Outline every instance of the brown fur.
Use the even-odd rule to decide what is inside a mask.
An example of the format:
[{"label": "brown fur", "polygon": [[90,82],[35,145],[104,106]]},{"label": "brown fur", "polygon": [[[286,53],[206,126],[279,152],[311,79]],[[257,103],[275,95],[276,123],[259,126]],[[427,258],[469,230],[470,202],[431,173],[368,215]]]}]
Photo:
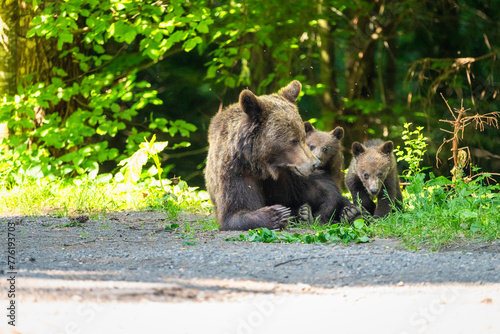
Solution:
[{"label": "brown fur", "polygon": [[[397,208],[401,208],[402,196],[399,183],[396,160],[393,151],[393,145],[392,141],[383,142],[379,139],[366,141],[364,144],[357,142],[352,143],[352,149],[353,157],[346,176],[345,183],[352,195],[353,201],[356,204],[359,198],[363,207],[371,214],[378,217],[384,216],[391,212],[393,204]],[[372,201],[371,197],[377,197],[377,205]]]},{"label": "brown fur", "polygon": [[293,81],[278,94],[260,96],[258,97],[248,90],[241,91],[239,103],[231,105],[214,116],[209,127],[209,149],[205,174],[206,186],[211,198],[219,225],[221,230],[246,230],[261,227],[276,229],[285,227],[291,210],[283,206],[281,201],[269,202],[263,189],[264,180],[277,180],[283,170],[302,176],[308,176],[319,163],[307,146],[305,140],[306,136],[302,120],[294,103],[301,90],[301,84],[297,81]]},{"label": "brown fur", "polygon": [[[264,190],[268,204],[279,202],[284,205],[291,208],[291,213],[299,219],[311,223],[316,219],[321,224],[339,222],[345,218],[349,221],[351,221],[350,217],[344,217],[344,209],[352,205],[347,198],[343,197],[338,188],[330,177],[323,171],[314,172],[307,177],[300,176],[287,170],[282,170],[277,180],[267,179],[263,184]],[[300,211],[306,204],[309,210],[307,218],[303,218],[303,214]]]},{"label": "brown fur", "polygon": [[343,171],[344,165],[344,154],[343,156],[341,141],[344,135],[344,131],[342,127],[337,127],[333,130],[329,132],[317,130],[310,122],[303,122],[306,130],[306,142],[313,153],[321,162],[320,166],[317,169],[322,170],[334,181],[340,191],[343,187],[344,181],[344,175]]}]

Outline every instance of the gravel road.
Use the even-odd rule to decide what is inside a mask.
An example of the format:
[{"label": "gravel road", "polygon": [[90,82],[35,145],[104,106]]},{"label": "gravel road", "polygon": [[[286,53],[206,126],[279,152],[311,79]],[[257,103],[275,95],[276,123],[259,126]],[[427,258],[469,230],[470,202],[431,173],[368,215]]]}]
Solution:
[{"label": "gravel road", "polygon": [[[500,242],[458,245],[453,249],[436,253],[407,251],[397,240],[375,240],[368,244],[335,245],[271,244],[224,241],[240,233],[199,230],[186,237],[183,221],[195,228],[197,217],[191,214],[184,216],[179,228],[169,231],[163,229],[169,218],[158,212],[132,212],[127,213],[109,213],[104,217],[78,220],[81,226],[62,227],[71,221],[67,218],[43,217],[1,217],[5,254],[0,260],[3,276],[9,278],[7,263],[7,226],[15,226],[16,289],[19,327],[7,326],[5,319],[0,325],[10,333],[84,333],[113,332],[128,333],[140,328],[163,328],[169,333],[236,333],[259,333],[293,331],[302,328],[324,330],[327,323],[348,333],[369,330],[382,333],[431,333],[457,327],[456,333],[500,333]],[[9,282],[2,278],[2,292],[9,289]],[[471,312],[476,326],[469,327]]]}]

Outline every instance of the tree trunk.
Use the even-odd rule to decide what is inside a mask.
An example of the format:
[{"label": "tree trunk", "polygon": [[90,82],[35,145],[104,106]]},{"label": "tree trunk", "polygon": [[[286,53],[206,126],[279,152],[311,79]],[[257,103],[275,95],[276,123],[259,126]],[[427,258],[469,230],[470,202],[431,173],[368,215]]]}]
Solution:
[{"label": "tree trunk", "polygon": [[[66,49],[76,46],[81,47],[76,37],[72,46],[65,44],[62,51],[58,50],[56,38],[47,39],[43,37],[34,36],[28,39],[25,37],[30,28],[30,23],[37,13],[30,2],[19,1],[19,23],[17,53],[17,84],[27,85],[37,83],[42,83],[46,86],[51,83],[51,79],[54,75],[53,68],[55,67],[63,69],[69,75],[65,79],[71,80],[78,77],[82,73],[77,63],[72,60],[71,53],[64,57],[60,58],[60,53]],[[34,123],[35,127],[39,127],[47,114],[57,113],[61,118],[61,124],[77,109],[76,103],[73,99],[68,102],[64,101],[60,101],[57,105],[52,105],[48,108],[36,107]],[[52,147],[47,147],[55,158],[68,152],[64,149],[56,149]],[[28,75],[33,75],[29,81],[23,82],[24,78]],[[74,80],[74,82],[79,82],[79,80]],[[36,137],[32,139],[36,142]]]},{"label": "tree trunk", "polygon": [[[17,45],[17,36],[19,12],[17,0],[5,0],[0,3],[0,99],[7,95],[12,95],[16,93]],[[0,123],[0,143],[3,139],[8,137],[8,129],[6,123]]]},{"label": "tree trunk", "polygon": [[[320,49],[320,82],[327,87],[320,100],[322,108],[321,112],[323,116],[329,116],[333,113],[340,115],[344,112],[339,108],[338,93],[335,66],[335,41],[333,35],[334,29],[330,23],[332,19],[329,10],[325,8],[321,0],[318,7],[318,13],[324,17],[318,20],[318,24],[319,28],[318,33],[318,46]],[[331,121],[335,123],[335,119]]]},{"label": "tree trunk", "polygon": [[372,32],[369,29],[369,16],[363,16],[358,18],[358,28],[360,32],[353,37],[349,49],[349,54],[346,65],[347,69],[347,97],[349,100],[360,99],[374,99],[374,94],[375,62],[374,58],[377,46],[377,40],[372,39],[368,34]]}]

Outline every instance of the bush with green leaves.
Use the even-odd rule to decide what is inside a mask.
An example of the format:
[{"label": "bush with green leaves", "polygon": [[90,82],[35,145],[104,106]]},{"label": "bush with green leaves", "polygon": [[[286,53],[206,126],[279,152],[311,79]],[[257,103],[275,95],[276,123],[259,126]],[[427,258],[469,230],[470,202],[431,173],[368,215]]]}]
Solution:
[{"label": "bush with green leaves", "polygon": [[404,191],[405,207],[402,212],[391,215],[385,219],[380,219],[374,226],[374,233],[382,237],[393,237],[402,238],[403,242],[411,249],[426,247],[432,250],[438,250],[442,247],[464,239],[491,240],[500,238],[500,185],[487,185],[488,174],[484,174],[468,183],[459,180],[453,183],[448,179],[442,176],[436,178],[431,172],[428,181],[423,173],[419,173],[413,177],[411,182]]},{"label": "bush with green leaves", "polygon": [[404,128],[401,139],[404,141],[404,149],[401,149],[399,145],[394,150],[397,157],[397,161],[404,161],[408,163],[408,168],[403,173],[403,177],[408,180],[417,175],[422,171],[420,164],[425,153],[427,145],[425,141],[428,139],[421,133],[424,127],[417,127],[413,132],[410,128],[413,123],[404,123]]},{"label": "bush with green leaves", "polygon": [[[100,163],[109,160],[118,161],[133,152],[144,137],[149,137],[153,131],[189,137],[190,133],[196,130],[195,126],[182,120],[172,120],[152,115],[150,120],[143,126],[135,126],[134,119],[147,104],[161,104],[156,91],[150,89],[150,83],[137,80],[137,72],[162,60],[170,52],[189,52],[203,41],[201,36],[208,33],[212,20],[206,7],[177,0],[171,1],[166,5],[159,1],[95,0],[40,1],[32,0],[27,2],[35,14],[27,38],[39,42],[43,39],[57,42],[56,58],[67,59],[69,63],[76,64],[75,71],[68,73],[68,69],[53,67],[49,76],[40,82],[34,79],[34,73],[26,76],[18,86],[17,95],[5,96],[0,106],[0,122],[8,122],[10,135],[6,143],[10,150],[3,150],[0,154],[0,175],[12,183],[17,182],[16,175],[27,174],[34,177],[97,174]],[[126,136],[126,151],[122,152],[110,147],[108,141],[120,133]]]},{"label": "bush with green leaves", "polygon": [[[48,213],[64,216],[79,213],[95,214],[118,210],[133,210],[152,209],[167,212],[170,219],[177,219],[180,210],[188,210],[193,212],[204,211],[209,211],[210,206],[208,193],[189,186],[185,181],[178,179],[174,181],[163,178],[158,153],[167,147],[167,142],[155,142],[155,136],[150,141],[144,140],[139,149],[130,157],[121,161],[122,169],[114,175],[105,173],[94,176],[86,174],[74,179],[58,178],[52,180],[48,177],[36,177],[18,174],[18,181],[9,188],[5,187],[0,188],[0,213],[36,215]],[[144,171],[151,159],[154,164]]]}]

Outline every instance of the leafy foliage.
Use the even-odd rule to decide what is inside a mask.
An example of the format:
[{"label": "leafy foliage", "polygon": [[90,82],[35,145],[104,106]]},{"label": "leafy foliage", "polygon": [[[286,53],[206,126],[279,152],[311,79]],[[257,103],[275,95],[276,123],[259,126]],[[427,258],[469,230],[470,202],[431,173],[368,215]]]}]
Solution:
[{"label": "leafy foliage", "polygon": [[212,22],[207,7],[187,6],[184,1],[171,1],[167,7],[156,1],[113,1],[77,0],[40,2],[33,0],[30,4],[37,13],[31,23],[32,27],[26,36],[40,43],[42,38],[56,41],[59,58],[65,58],[78,65],[77,73],[68,73],[67,69],[53,67],[50,76],[41,82],[34,82],[31,74],[19,86],[16,96],[6,96],[0,107],[0,121],[8,122],[10,134],[7,144],[13,151],[0,156],[3,163],[2,174],[15,178],[15,173],[25,172],[38,177],[50,175],[55,176],[97,174],[101,162],[124,158],[116,148],[110,148],[107,140],[126,130],[129,134],[127,140],[127,151],[134,151],[142,138],[150,136],[152,130],[166,132],[172,136],[178,134],[187,137],[196,130],[195,126],[181,120],[168,120],[164,118],[152,118],[146,131],[139,132],[135,126],[130,126],[140,110],[149,104],[161,104],[156,91],[150,89],[149,82],[137,80],[137,71],[161,60],[167,52],[179,49],[188,52],[202,42],[200,35],[207,33]]},{"label": "leafy foliage", "polygon": [[452,184],[446,177],[436,177],[431,172],[429,180],[425,181],[425,175],[420,173],[413,178],[411,183],[405,190],[405,211],[392,215],[386,219],[382,219],[374,226],[374,233],[383,237],[400,237],[410,248],[415,249],[426,246],[433,250],[437,250],[441,247],[467,237],[488,240],[500,238],[500,219],[498,214],[500,210],[500,185],[489,185],[485,183],[487,175],[482,175],[468,184],[460,180]]},{"label": "leafy foliage", "polygon": [[336,224],[325,226],[322,231],[318,231],[314,234],[307,233],[303,234],[297,233],[291,234],[287,232],[278,232],[264,228],[260,228],[253,230],[249,230],[248,235],[240,234],[240,237],[226,239],[226,241],[244,241],[270,243],[301,243],[305,244],[318,243],[322,243],[326,244],[333,243],[341,243],[358,242],[362,243],[371,241],[370,240],[369,236],[371,232],[362,219],[359,219],[354,222],[352,226],[347,226]]}]

